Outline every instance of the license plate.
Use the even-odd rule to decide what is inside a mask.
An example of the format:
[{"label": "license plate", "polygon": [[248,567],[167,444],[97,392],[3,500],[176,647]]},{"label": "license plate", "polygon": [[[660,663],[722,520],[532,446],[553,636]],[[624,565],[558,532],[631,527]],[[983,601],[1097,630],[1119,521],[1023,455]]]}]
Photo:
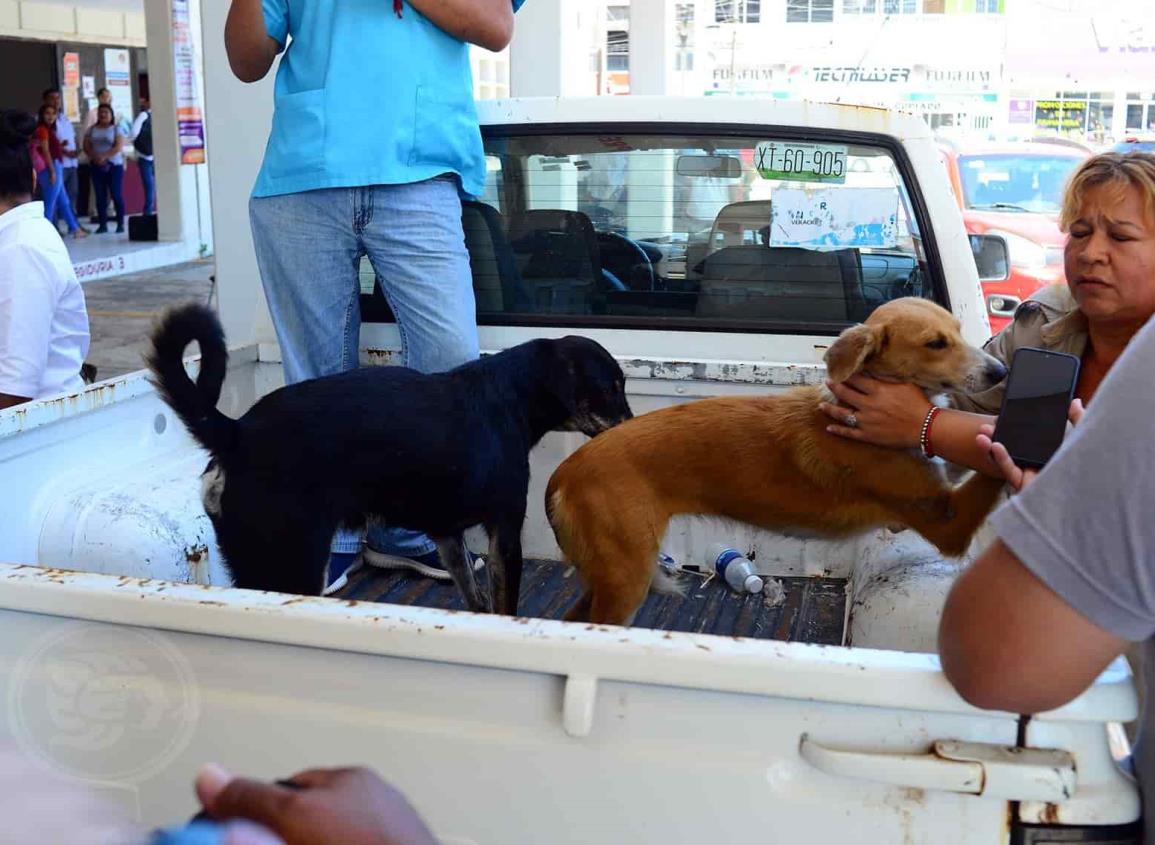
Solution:
[{"label": "license plate", "polygon": [[755,150],[754,165],[762,178],[771,180],[817,182],[841,184],[845,182],[847,151],[847,146],[811,144],[777,141],[767,141],[758,144]]}]

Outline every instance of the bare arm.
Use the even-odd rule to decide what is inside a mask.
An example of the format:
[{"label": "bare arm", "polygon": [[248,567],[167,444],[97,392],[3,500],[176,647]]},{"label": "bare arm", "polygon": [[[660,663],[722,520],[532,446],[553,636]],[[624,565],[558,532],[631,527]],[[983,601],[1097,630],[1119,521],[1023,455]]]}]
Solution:
[{"label": "bare arm", "polygon": [[49,181],[55,185],[56,179],[55,167],[50,152],[49,142],[45,137],[37,141],[44,161],[48,163],[47,171],[49,175]]},{"label": "bare arm", "polygon": [[118,129],[115,133],[115,142],[113,146],[107,154],[106,158],[112,158],[122,151],[124,144],[124,136]]},{"label": "bare arm", "polygon": [[510,0],[409,0],[410,4],[439,28],[462,41],[496,52],[505,48],[513,36],[514,16]]},{"label": "bare arm", "polygon": [[256,82],[265,77],[283,46],[268,35],[261,0],[232,0],[225,27],[225,45],[230,67],[240,81],[248,83]]},{"label": "bare arm", "polygon": [[951,463],[969,468],[993,477],[1000,477],[1002,474],[976,442],[976,437],[984,425],[993,426],[997,417],[949,409],[943,409],[933,422],[930,433],[931,448],[934,454]]},{"label": "bare arm", "polygon": [[1019,713],[1043,712],[1063,705],[1085,690],[1117,655],[1121,654],[1128,643],[1104,631],[1072,608],[1025,567],[1008,547],[999,540],[959,577],[947,599],[939,630],[939,648],[944,674],[966,700],[977,707]]}]

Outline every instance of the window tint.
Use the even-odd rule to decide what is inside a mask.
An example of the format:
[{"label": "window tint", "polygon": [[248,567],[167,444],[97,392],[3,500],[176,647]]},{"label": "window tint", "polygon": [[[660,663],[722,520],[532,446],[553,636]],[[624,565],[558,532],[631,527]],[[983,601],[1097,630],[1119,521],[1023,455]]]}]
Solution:
[{"label": "window tint", "polygon": [[885,148],[823,140],[685,135],[494,135],[486,138],[487,180],[483,196],[463,203],[463,227],[470,256],[479,323],[663,328],[697,330],[834,333],[864,318],[881,303],[902,296],[933,296],[922,242],[903,175]]},{"label": "window tint", "polygon": [[698,323],[700,328],[788,322],[840,326],[863,319],[877,304],[899,296],[927,294],[925,261],[902,178],[887,150],[857,145],[799,142],[768,137],[536,136],[490,138],[487,192],[478,202],[465,203],[464,217],[481,322],[502,317],[602,317],[607,324],[626,319],[661,318]]}]

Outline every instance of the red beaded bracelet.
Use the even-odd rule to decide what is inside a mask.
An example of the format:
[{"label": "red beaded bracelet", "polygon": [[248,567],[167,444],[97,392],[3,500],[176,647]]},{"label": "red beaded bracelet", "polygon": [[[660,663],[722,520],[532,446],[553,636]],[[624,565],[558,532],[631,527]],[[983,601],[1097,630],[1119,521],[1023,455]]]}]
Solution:
[{"label": "red beaded bracelet", "polygon": [[920,433],[920,447],[923,455],[928,459],[935,457],[931,444],[930,435],[932,426],[935,419],[941,411],[940,407],[932,405],[925,416]]}]

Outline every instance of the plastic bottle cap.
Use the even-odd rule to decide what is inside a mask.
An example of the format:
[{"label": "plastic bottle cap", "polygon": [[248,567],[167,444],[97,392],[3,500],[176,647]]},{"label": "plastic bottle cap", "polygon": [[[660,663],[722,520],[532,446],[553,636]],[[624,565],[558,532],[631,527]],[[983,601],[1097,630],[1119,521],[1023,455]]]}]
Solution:
[{"label": "plastic bottle cap", "polygon": [[752,593],[761,593],[764,586],[764,582],[762,578],[756,575],[749,575],[744,582],[744,587],[747,592]]}]

